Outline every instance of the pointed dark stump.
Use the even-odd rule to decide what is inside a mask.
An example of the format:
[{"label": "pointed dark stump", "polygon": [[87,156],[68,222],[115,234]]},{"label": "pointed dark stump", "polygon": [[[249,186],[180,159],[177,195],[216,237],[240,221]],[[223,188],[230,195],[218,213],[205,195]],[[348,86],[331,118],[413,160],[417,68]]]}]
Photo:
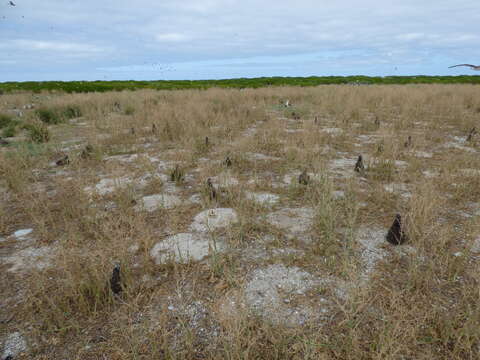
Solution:
[{"label": "pointed dark stump", "polygon": [[81,158],[83,159],[87,159],[91,157],[94,149],[92,145],[88,144],[82,152],[81,154]]},{"label": "pointed dark stump", "polygon": [[407,148],[408,148],[412,147],[413,143],[412,136],[409,135],[405,143],[404,142],[404,147]]},{"label": "pointed dark stump", "polygon": [[386,239],[390,244],[395,245],[400,245],[404,243],[408,240],[407,236],[404,232],[401,216],[402,215],[398,214],[395,217],[394,221],[389,230],[386,236]]},{"label": "pointed dark stump", "polygon": [[354,170],[356,172],[360,173],[364,171],[365,169],[365,168],[362,155],[359,155],[359,156],[355,165]]},{"label": "pointed dark stump", "polygon": [[305,169],[299,176],[298,180],[300,185],[308,185],[309,181],[310,183],[310,178]]},{"label": "pointed dark stump", "polygon": [[121,280],[120,265],[118,264],[114,267],[110,281],[110,287],[113,293],[113,294],[118,295],[123,289],[122,290]]},{"label": "pointed dark stump", "polygon": [[56,161],[56,165],[59,166],[64,166],[69,164],[70,162],[69,157],[70,156],[66,155],[60,159]]},{"label": "pointed dark stump", "polygon": [[217,199],[217,194],[215,189],[212,183],[210,178],[208,178],[207,181],[207,187],[209,194],[209,199],[212,201]]},{"label": "pointed dark stump", "polygon": [[467,142],[471,142],[476,134],[477,134],[476,128],[474,126],[470,131],[466,139]]}]

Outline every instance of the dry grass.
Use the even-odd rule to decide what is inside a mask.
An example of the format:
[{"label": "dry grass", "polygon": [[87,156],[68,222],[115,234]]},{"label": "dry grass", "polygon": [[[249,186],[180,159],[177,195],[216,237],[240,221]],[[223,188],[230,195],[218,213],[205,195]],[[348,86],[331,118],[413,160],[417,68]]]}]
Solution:
[{"label": "dry grass", "polygon": [[[480,137],[465,141],[470,129],[479,125],[480,87],[463,85],[432,86],[322,86],[314,88],[272,88],[251,90],[145,91],[95,94],[1,94],[0,113],[32,103],[43,109],[76,108],[83,117],[48,126],[50,137],[47,143],[31,144],[26,130],[0,150],[0,239],[1,290],[0,339],[17,330],[25,334],[31,348],[22,358],[35,359],[472,359],[480,357],[479,258],[474,242],[480,238]],[[245,299],[255,270],[281,264],[291,269],[298,268],[323,281],[280,306],[312,310],[304,321],[294,324],[275,321],[249,306]],[[227,250],[213,251],[205,260],[157,265],[149,255],[154,245],[169,236],[188,231],[194,217],[204,209],[233,208],[238,215],[238,223],[208,234]],[[385,235],[396,213],[402,213],[409,239],[406,245],[395,247],[382,240],[380,245],[361,241],[365,229]],[[9,258],[24,248],[48,249],[50,265],[40,270],[26,266],[20,271],[10,271]],[[308,226],[300,231],[271,222],[269,216],[283,209],[305,209],[295,225],[309,217]],[[173,206],[152,211],[136,211],[146,195],[169,194],[182,200]],[[115,263],[121,266],[124,291],[114,297],[108,281]],[[247,195],[252,192],[277,195],[278,203],[260,205]],[[20,240],[10,236],[15,230],[33,228],[31,240]],[[366,171],[358,175],[352,168],[359,154],[365,157]],[[23,123],[38,123],[35,109],[24,110]],[[92,191],[102,180],[117,186],[104,193]],[[318,316],[322,298],[329,299],[327,316]],[[311,175],[307,185],[298,184],[298,175],[305,170]],[[53,163],[67,153],[71,162],[61,168]],[[213,199],[206,182],[209,177],[217,188]],[[94,148],[90,156],[80,156],[87,143]],[[287,98],[293,106],[282,106]],[[224,164],[228,155],[233,165]],[[409,135],[413,142],[404,147]],[[345,296],[334,295],[340,288]]]}]

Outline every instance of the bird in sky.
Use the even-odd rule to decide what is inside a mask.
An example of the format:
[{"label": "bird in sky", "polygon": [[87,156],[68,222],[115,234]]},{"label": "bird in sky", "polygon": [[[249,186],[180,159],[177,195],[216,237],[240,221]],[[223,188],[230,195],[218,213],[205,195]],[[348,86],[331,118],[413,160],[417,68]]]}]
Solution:
[{"label": "bird in sky", "polygon": [[9,1],[9,5],[12,6],[16,6],[16,5],[13,1]]},{"label": "bird in sky", "polygon": [[460,66],[464,66],[472,68],[473,70],[480,71],[480,65],[464,64],[457,64],[459,65],[450,66],[449,68],[459,67]]}]

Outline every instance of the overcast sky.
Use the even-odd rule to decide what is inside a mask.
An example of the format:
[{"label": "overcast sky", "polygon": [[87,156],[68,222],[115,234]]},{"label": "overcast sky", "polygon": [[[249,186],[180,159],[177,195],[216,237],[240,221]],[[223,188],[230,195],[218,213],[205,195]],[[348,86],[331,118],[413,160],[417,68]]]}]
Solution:
[{"label": "overcast sky", "polygon": [[437,75],[480,74],[465,67],[447,69],[451,65],[461,63],[480,64],[480,0],[347,0],[343,1],[307,0],[286,1],[258,0],[102,0],[12,0],[17,6],[9,6],[9,0],[0,0],[0,81],[52,80],[177,79],[207,79],[268,76],[353,75]]}]

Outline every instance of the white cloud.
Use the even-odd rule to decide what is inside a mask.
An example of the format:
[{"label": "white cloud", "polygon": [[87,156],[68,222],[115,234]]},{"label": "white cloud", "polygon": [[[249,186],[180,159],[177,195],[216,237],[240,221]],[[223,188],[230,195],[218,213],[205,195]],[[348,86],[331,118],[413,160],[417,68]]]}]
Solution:
[{"label": "white cloud", "polygon": [[162,42],[183,42],[191,40],[191,37],[187,35],[180,33],[166,33],[162,34],[157,34],[155,37],[157,41]]},{"label": "white cloud", "polygon": [[22,39],[13,39],[15,40],[10,40],[4,43],[0,44],[0,48],[13,49],[40,51],[70,52],[81,53],[100,53],[106,50],[94,45],[89,44],[75,43],[62,42],[50,41],[34,40]]}]

